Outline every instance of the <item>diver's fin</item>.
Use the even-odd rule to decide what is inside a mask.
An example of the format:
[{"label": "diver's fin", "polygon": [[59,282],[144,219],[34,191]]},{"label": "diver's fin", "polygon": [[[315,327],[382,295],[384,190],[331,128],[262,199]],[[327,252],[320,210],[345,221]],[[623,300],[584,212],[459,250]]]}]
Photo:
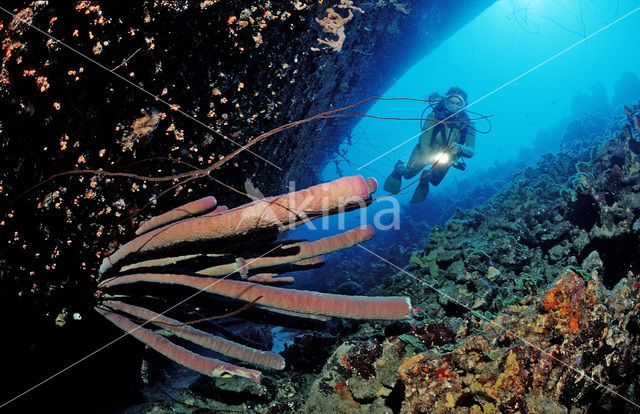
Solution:
[{"label": "diver's fin", "polygon": [[383,187],[384,190],[390,193],[396,193],[400,191],[401,187],[402,180],[402,176],[406,170],[403,161],[400,160],[395,164],[394,169],[386,180]]},{"label": "diver's fin", "polygon": [[429,175],[427,175],[421,179],[409,203],[419,203],[425,201],[428,195],[429,191]]},{"label": "diver's fin", "polygon": [[383,187],[384,191],[385,191],[389,193],[396,193],[400,191],[401,187],[401,178],[394,177],[393,175],[390,175],[386,180]]}]

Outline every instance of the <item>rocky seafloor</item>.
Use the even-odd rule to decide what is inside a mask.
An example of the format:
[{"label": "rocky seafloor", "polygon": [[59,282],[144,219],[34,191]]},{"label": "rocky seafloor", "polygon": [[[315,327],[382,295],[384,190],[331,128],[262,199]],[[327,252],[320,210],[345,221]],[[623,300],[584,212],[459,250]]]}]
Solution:
[{"label": "rocky seafloor", "polygon": [[280,373],[266,373],[263,387],[246,388],[234,380],[196,380],[187,388],[174,387],[172,397],[135,407],[136,412],[162,412],[169,409],[187,412],[210,409],[277,413],[312,412],[415,413],[446,412],[477,413],[546,413],[639,412],[640,392],[640,289],[638,253],[640,234],[640,105],[625,108],[626,119],[611,136],[600,137],[592,147],[549,155],[522,171],[506,189],[473,210],[459,211],[443,228],[433,227],[424,250],[413,254],[407,264],[370,293],[411,296],[418,315],[409,322],[336,324],[330,332],[301,336],[284,351],[289,369]]}]

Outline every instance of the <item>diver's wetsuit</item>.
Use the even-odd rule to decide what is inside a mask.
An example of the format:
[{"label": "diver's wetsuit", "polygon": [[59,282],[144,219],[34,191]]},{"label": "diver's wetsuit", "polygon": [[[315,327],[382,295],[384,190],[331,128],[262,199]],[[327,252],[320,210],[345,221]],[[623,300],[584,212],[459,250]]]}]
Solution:
[{"label": "diver's wetsuit", "polygon": [[427,121],[423,122],[419,142],[414,148],[406,167],[398,164],[385,183],[384,190],[393,193],[400,191],[402,178],[409,179],[415,176],[428,165],[433,164],[435,158],[446,149],[450,141],[456,137],[462,128],[462,132],[455,142],[462,144],[462,153],[458,153],[446,162],[440,162],[431,169],[428,180],[421,182],[412,202],[424,201],[428,192],[428,182],[436,186],[442,181],[449,169],[461,156],[470,157],[475,146],[475,130],[468,125],[464,120],[468,119],[466,112],[461,112],[442,123],[438,124],[438,120],[446,119],[446,112],[440,112],[436,106],[436,110],[430,113]]}]

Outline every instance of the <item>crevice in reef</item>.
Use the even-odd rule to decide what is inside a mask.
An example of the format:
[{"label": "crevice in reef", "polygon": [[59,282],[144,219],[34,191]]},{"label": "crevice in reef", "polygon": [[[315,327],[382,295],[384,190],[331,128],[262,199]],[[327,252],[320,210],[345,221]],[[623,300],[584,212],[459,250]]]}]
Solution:
[{"label": "crevice in reef", "polygon": [[455,302],[450,301],[443,305],[443,307],[446,315],[452,317],[463,317],[468,311],[468,309]]},{"label": "crevice in reef", "polygon": [[404,401],[405,389],[405,384],[401,381],[396,381],[396,382],[390,394],[386,397],[385,401],[385,405],[391,409],[394,414],[400,413],[402,402]]},{"label": "crevice in reef", "polygon": [[640,259],[638,256],[638,251],[640,247],[640,237],[636,234],[632,233],[628,233],[614,238],[594,238],[590,242],[583,250],[580,259],[583,260],[591,251],[597,250],[604,264],[604,269],[602,281],[606,288],[611,289],[630,271],[637,275],[640,270]]},{"label": "crevice in reef", "polygon": [[565,217],[571,224],[580,228],[586,231],[590,231],[595,224],[599,224],[599,209],[597,201],[590,195],[578,192],[576,201],[571,204]]}]

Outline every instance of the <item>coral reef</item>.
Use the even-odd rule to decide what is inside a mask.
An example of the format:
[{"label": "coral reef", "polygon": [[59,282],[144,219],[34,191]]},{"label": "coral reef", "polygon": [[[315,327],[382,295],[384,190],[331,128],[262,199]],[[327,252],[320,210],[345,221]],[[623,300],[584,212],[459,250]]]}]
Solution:
[{"label": "coral reef", "polygon": [[[639,270],[635,252],[638,244],[637,220],[639,216],[640,146],[637,132],[626,122],[612,138],[602,141],[587,150],[545,155],[536,166],[525,168],[506,189],[479,207],[466,211],[459,210],[443,228],[433,227],[425,251],[413,253],[407,269],[415,274],[428,276],[430,284],[460,301],[464,305],[477,310],[495,312],[527,295],[546,287],[565,266],[577,264],[596,249],[604,260],[606,272],[601,276],[605,286],[611,288],[630,270],[637,274]],[[401,277],[388,279],[381,290],[405,288],[420,307],[419,298],[430,298],[424,306],[432,316],[456,315],[459,309],[445,297],[439,297],[423,286],[417,286]],[[628,111],[638,111],[635,106]]]},{"label": "coral reef", "polygon": [[[640,294],[637,276],[624,277],[611,292],[603,286],[600,279],[602,268],[588,272],[588,260],[580,269],[565,269],[550,288],[528,306],[512,305],[490,320],[470,320],[466,330],[458,336],[456,346],[436,359],[419,354],[405,360],[396,374],[406,386],[406,395],[401,412],[448,412],[451,408],[463,412],[546,412],[551,409],[557,412],[591,412],[597,407],[608,412],[632,407],[621,395],[636,401],[635,384],[640,368],[637,357],[640,345],[636,319],[640,310]],[[589,260],[598,260],[595,252]]]},{"label": "coral reef", "polygon": [[[411,296],[417,311],[412,322],[368,322],[335,331],[332,335],[307,334],[297,339],[285,353],[293,368],[282,375],[269,373],[264,379],[278,384],[273,402],[260,406],[258,393],[251,397],[256,411],[293,413],[298,412],[407,412],[490,412],[633,412],[640,395],[640,328],[637,322],[640,310],[640,285],[636,258],[640,225],[638,167],[638,135],[631,123],[640,106],[632,106],[616,133],[579,152],[572,151],[544,156],[538,164],[523,170],[507,188],[474,210],[460,211],[442,227],[432,227],[424,251],[400,253],[407,264],[404,270],[419,278],[418,282],[403,273],[387,278],[383,285],[370,294],[405,294]],[[309,348],[324,350],[319,358],[294,356]],[[290,391],[303,383],[310,395]],[[349,260],[360,260],[342,255],[344,269],[351,267]],[[326,353],[332,354],[322,367]]]},{"label": "coral reef", "polygon": [[[612,135],[598,140],[592,147],[546,155],[536,165],[523,170],[507,188],[480,206],[468,211],[459,210],[443,227],[434,226],[425,249],[412,254],[404,271],[386,280],[374,293],[409,294],[419,311],[412,324],[388,325],[383,337],[372,333],[381,328],[366,324],[335,352],[314,384],[305,409],[309,412],[320,412],[326,406],[337,412],[485,412],[636,412],[640,398],[640,329],[637,321],[640,310],[640,285],[637,252],[640,241],[640,135],[633,126],[640,104],[625,108],[626,119]],[[359,353],[366,375],[363,379],[348,357]],[[361,392],[362,388],[381,392]]]},{"label": "coral reef", "polygon": [[[232,138],[243,144],[265,129],[265,121],[278,125],[322,111],[337,90],[333,106],[357,101],[359,84],[380,90],[417,55],[409,50],[401,60],[387,58],[400,39],[416,35],[420,47],[437,44],[435,33],[423,35],[424,27],[438,27],[443,38],[453,26],[446,17],[463,8],[455,2],[428,2],[439,13],[415,13],[423,4],[382,1],[359,4],[367,12],[349,21],[349,38],[340,42],[341,53],[316,54],[308,51],[322,29],[313,22],[324,14],[327,4],[295,2],[273,3],[227,2],[222,13],[217,2],[139,2],[124,10],[109,3],[78,2],[62,7],[35,1],[0,17],[2,60],[0,71],[1,118],[0,129],[4,165],[0,185],[3,200],[14,200],[1,211],[0,231],[7,242],[0,258],[1,301],[3,313],[10,316],[4,334],[20,342],[1,345],[3,355],[9,355],[6,376],[12,379],[1,392],[14,395],[101,346],[111,326],[97,316],[75,320],[75,314],[89,315],[90,306],[77,299],[94,291],[99,260],[119,245],[144,217],[134,217],[151,199],[152,209],[163,211],[174,201],[158,195],[167,189],[161,185],[117,180],[94,174],[50,182],[21,198],[24,189],[62,171],[84,167],[174,175],[211,163],[233,150]],[[594,383],[593,379],[628,398],[638,401],[638,282],[640,133],[638,105],[625,108],[626,121],[615,135],[586,152],[584,125],[571,125],[565,137],[573,151],[546,156],[538,165],[527,169],[503,192],[477,209],[459,212],[441,228],[433,228],[426,248],[411,255],[411,241],[393,253],[411,264],[406,269],[449,295],[445,298],[403,276],[389,277],[383,293],[410,294],[424,311],[413,324],[390,324],[382,336],[383,325],[367,323],[332,355],[304,408],[299,393],[316,378],[295,372],[269,374],[262,387],[218,377],[211,383],[195,383],[189,392],[171,397],[181,401],[183,410],[318,411],[415,411],[435,409],[465,411],[630,411],[624,400]],[[303,166],[321,164],[343,138],[339,132],[355,120],[309,125],[264,144],[263,151],[281,159],[288,175],[265,173],[253,157],[240,157],[219,174],[240,188],[247,175],[268,192],[279,190],[290,177],[314,179]],[[48,392],[34,391],[33,400],[48,401],[60,390],[74,390],[78,403],[97,400],[87,390],[119,399],[119,386],[148,371],[148,363],[135,367],[143,346],[128,341],[78,375],[96,382],[63,381]],[[171,195],[195,199],[211,192],[229,194],[232,207],[246,200],[214,180],[183,182],[170,190]],[[57,42],[27,28],[30,22],[133,82],[132,86],[105,75]],[[269,274],[252,274],[251,282],[286,283],[290,280]],[[342,286],[356,292],[367,286],[353,274]],[[637,90],[637,78],[628,78],[615,93]],[[219,265],[241,270],[243,254]],[[382,65],[388,68],[383,81],[369,72]],[[179,115],[180,111],[207,124],[204,129]],[[270,335],[261,329],[256,336],[268,344]],[[153,93],[136,96],[135,84]],[[378,266],[371,274],[380,279],[386,271]],[[327,339],[327,350],[339,339],[338,335]],[[199,317],[197,305],[184,316]],[[488,183],[486,188],[493,192],[501,183]],[[309,319],[306,324],[323,324],[323,319]],[[145,338],[164,347],[160,337]],[[153,165],[141,161],[142,155],[153,158]],[[164,226],[181,218],[162,218]],[[478,197],[472,193],[466,202],[471,206]],[[586,126],[603,123],[595,116]],[[174,268],[180,260],[165,257]],[[209,205],[188,214],[202,214]],[[155,108],[164,99],[168,107]],[[491,3],[477,0],[474,7]]]}]

